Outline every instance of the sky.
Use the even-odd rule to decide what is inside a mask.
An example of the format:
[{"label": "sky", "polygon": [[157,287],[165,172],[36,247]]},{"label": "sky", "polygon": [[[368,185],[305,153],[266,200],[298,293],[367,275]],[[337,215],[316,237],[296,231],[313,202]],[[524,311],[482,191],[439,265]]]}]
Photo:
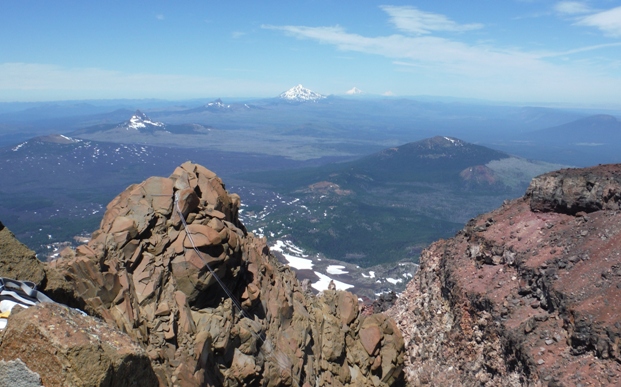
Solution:
[{"label": "sky", "polygon": [[354,86],[369,95],[404,96],[430,95],[525,103],[553,103],[595,106],[621,106],[621,0],[561,1],[533,0],[354,1],[346,0],[244,1],[207,0],[174,2],[164,0],[134,1],[0,0],[0,101],[32,101],[129,98],[155,98],[164,99],[273,97],[299,83],[321,94],[343,95]]}]

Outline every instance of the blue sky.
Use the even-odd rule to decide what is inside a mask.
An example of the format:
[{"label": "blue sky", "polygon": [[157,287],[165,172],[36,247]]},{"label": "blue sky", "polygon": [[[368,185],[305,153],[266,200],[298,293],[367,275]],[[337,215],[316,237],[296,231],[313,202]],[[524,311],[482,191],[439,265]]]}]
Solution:
[{"label": "blue sky", "polygon": [[174,99],[220,97],[271,97],[299,83],[322,94],[343,94],[354,86],[369,94],[404,96],[427,95],[446,96],[526,103],[555,103],[609,106],[621,106],[621,1],[472,0],[466,1],[352,1],[344,0],[250,1],[67,1],[1,0],[0,13],[0,101],[27,101],[114,98],[157,98]]}]

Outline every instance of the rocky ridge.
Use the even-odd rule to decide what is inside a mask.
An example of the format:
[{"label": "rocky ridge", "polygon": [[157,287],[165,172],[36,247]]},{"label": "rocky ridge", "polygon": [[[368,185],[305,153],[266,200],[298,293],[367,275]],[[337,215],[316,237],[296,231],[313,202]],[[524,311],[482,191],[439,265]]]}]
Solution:
[{"label": "rocky ridge", "polygon": [[[248,233],[238,219],[239,197],[226,191],[223,183],[214,173],[201,166],[187,162],[177,168],[169,178],[155,177],[129,187],[109,204],[99,229],[88,244],[62,253],[60,258],[48,264],[40,264],[45,275],[37,283],[54,300],[82,309],[120,331],[114,342],[125,342],[133,362],[110,359],[107,374],[116,375],[138,366],[146,370],[145,378],[157,378],[160,385],[200,386],[311,386],[388,386],[402,384],[403,340],[393,320],[382,314],[361,315],[357,297],[345,291],[328,290],[317,296],[311,294],[288,267],[280,265],[269,252],[265,240]],[[11,343],[6,334],[0,345],[0,360],[8,361],[20,358],[32,370],[38,373],[46,386],[72,385],[77,363],[64,360],[57,362],[65,365],[51,373],[28,360],[27,349]],[[22,329],[25,322],[18,323],[20,316],[57,306],[43,305],[10,315],[6,331]],[[71,324],[58,323],[53,331],[73,337],[87,328],[71,328]],[[241,304],[245,312],[240,312],[219,284],[213,272]],[[98,356],[108,352],[101,344],[91,343],[92,353]],[[116,378],[103,376],[91,385],[105,385]],[[93,319],[89,316],[72,317],[70,312],[63,312],[70,322],[80,318]],[[10,345],[15,350],[9,354],[2,347]],[[22,337],[27,334],[14,333],[12,337]],[[51,309],[52,316],[62,312]],[[40,326],[34,319],[33,330]],[[20,262],[2,267],[19,266]]]},{"label": "rocky ridge", "polygon": [[394,317],[403,333],[406,344],[406,375],[410,385],[479,386],[615,386],[621,384],[621,311],[618,307],[621,294],[621,165],[605,165],[586,169],[565,169],[534,178],[524,197],[504,204],[501,208],[473,219],[453,238],[436,242],[422,253],[420,269],[388,314]]}]

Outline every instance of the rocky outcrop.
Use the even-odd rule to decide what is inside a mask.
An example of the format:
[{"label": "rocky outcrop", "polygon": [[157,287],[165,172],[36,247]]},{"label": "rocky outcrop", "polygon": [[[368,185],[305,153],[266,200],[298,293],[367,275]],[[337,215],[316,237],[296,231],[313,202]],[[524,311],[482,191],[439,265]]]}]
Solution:
[{"label": "rocky outcrop", "polygon": [[[293,272],[270,255],[266,242],[248,233],[238,219],[239,197],[226,191],[223,183],[214,173],[201,166],[187,162],[177,168],[169,178],[155,177],[128,188],[109,204],[99,229],[88,244],[64,252],[46,267],[45,292],[54,299],[82,309],[124,332],[145,351],[150,361],[149,368],[163,385],[196,386],[388,386],[403,383],[403,339],[394,321],[381,314],[360,315],[357,297],[348,292],[329,290],[315,297],[299,284]],[[10,317],[9,328],[16,323]]]},{"label": "rocky outcrop", "polygon": [[0,222],[0,277],[13,278],[19,278],[22,280],[30,281],[40,285],[44,284],[46,280],[46,276],[44,264],[37,259],[35,253],[17,240],[10,230]]},{"label": "rocky outcrop", "polygon": [[601,210],[619,210],[621,206],[621,177],[618,173],[618,166],[614,165],[601,166],[583,169],[566,169],[542,175],[534,178],[526,194],[530,201],[531,210],[539,212],[558,212],[573,215],[582,211],[588,213]]},{"label": "rocky outcrop", "polygon": [[43,385],[48,387],[59,386],[155,386],[158,382],[145,351],[125,334],[92,317],[83,315],[79,312],[55,303],[44,303],[25,309],[15,307],[0,343],[0,360],[21,361],[31,371],[39,375]]},{"label": "rocky outcrop", "polygon": [[621,296],[621,213],[618,208],[621,189],[621,165],[607,165],[587,169],[562,170],[535,178],[524,197],[504,204],[501,208],[474,219],[452,239],[437,241],[422,253],[420,270],[388,314],[394,317],[402,331],[406,342],[406,375],[411,385],[476,386],[534,386],[621,385],[621,309],[617,306]]}]

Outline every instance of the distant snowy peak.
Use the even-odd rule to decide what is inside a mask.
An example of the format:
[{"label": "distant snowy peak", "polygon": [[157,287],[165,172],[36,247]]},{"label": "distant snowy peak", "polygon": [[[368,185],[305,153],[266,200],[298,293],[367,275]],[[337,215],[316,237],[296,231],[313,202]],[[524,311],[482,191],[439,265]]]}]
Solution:
[{"label": "distant snowy peak", "polygon": [[125,125],[128,130],[130,129],[137,130],[148,128],[164,128],[166,124],[159,122],[151,121],[148,116],[139,110],[136,111],[127,124]]},{"label": "distant snowy peak", "polygon": [[353,88],[345,92],[347,93],[344,94],[351,95],[358,95],[363,93],[362,90],[358,89],[357,87],[353,87]]},{"label": "distant snowy peak", "polygon": [[148,116],[139,110],[136,110],[136,111],[132,117],[131,119],[134,120],[149,120]]},{"label": "distant snowy peak", "polygon": [[206,104],[205,106],[208,108],[212,108],[225,109],[231,108],[231,105],[224,104],[220,98]]},{"label": "distant snowy peak", "polygon": [[303,102],[308,101],[315,101],[326,98],[326,96],[320,94],[305,88],[300,84],[280,94],[279,98],[291,101]]}]

